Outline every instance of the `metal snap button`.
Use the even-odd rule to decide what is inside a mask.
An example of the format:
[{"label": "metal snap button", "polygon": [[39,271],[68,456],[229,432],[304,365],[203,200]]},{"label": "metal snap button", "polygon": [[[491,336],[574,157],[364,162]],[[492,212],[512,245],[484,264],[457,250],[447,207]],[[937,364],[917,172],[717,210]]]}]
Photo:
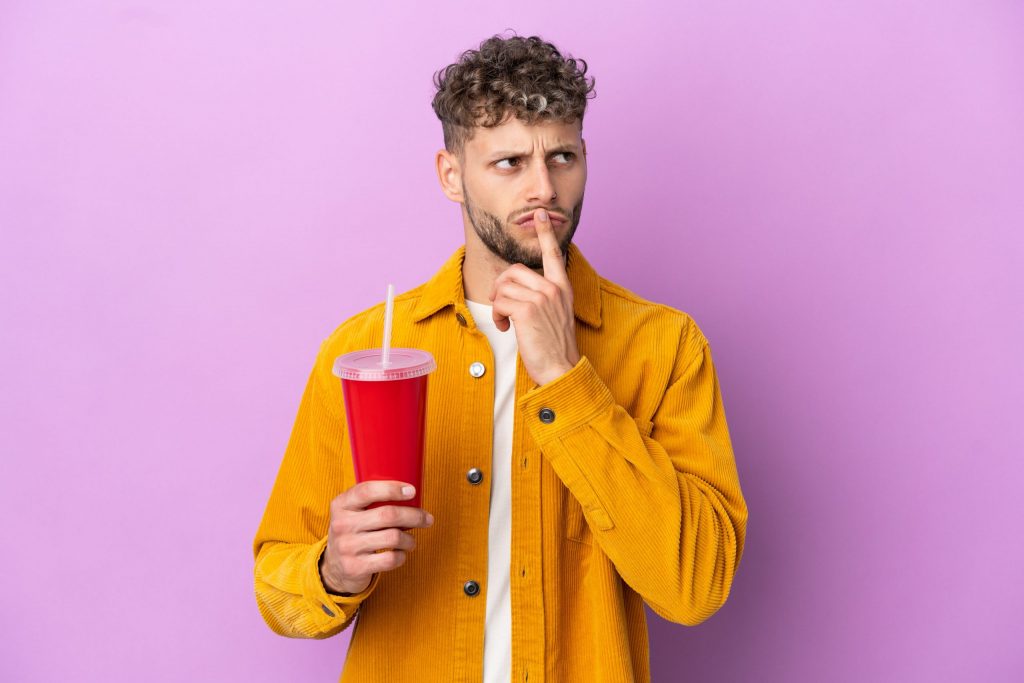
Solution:
[{"label": "metal snap button", "polygon": [[467,596],[474,597],[479,594],[480,589],[479,584],[475,581],[471,580],[466,582],[465,583],[463,589]]},{"label": "metal snap button", "polygon": [[483,478],[483,474],[481,470],[477,468],[471,468],[467,473],[466,477],[470,483],[475,485],[480,483]]},{"label": "metal snap button", "polygon": [[539,412],[539,419],[546,424],[549,424],[553,422],[555,418],[555,414],[552,409],[544,407]]},{"label": "metal snap button", "polygon": [[328,616],[332,618],[336,616],[334,612],[331,610],[325,605],[321,604],[322,609]]},{"label": "metal snap button", "polygon": [[485,374],[486,369],[483,363],[478,361],[472,363],[469,368],[469,372],[474,378],[478,378]]},{"label": "metal snap button", "polygon": [[457,312],[456,314],[456,318],[459,324],[464,327],[467,326],[467,322],[465,318],[461,313]]}]

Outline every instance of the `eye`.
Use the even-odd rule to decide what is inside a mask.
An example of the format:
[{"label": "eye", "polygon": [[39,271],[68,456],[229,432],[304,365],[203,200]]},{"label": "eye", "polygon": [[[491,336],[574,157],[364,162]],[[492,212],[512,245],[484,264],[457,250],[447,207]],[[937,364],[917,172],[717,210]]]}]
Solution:
[{"label": "eye", "polygon": [[[495,162],[495,167],[504,170],[510,170],[522,164],[519,163],[511,166],[502,166],[502,162],[520,162],[520,157],[509,157]],[[566,165],[572,161],[576,157],[575,153],[569,152],[560,152],[554,155],[556,157],[565,157],[566,161],[558,162],[562,165]]]}]

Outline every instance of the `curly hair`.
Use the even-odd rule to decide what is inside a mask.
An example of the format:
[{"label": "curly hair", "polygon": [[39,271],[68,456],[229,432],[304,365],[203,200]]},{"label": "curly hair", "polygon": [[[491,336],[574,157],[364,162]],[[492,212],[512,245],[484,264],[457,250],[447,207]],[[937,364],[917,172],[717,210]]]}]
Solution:
[{"label": "curly hair", "polygon": [[587,64],[585,60],[562,55],[554,45],[536,36],[525,37],[514,35],[508,39],[496,34],[481,43],[478,50],[465,50],[457,61],[434,74],[433,82],[437,90],[431,105],[442,124],[445,149],[462,158],[466,142],[472,138],[474,126],[495,127],[513,116],[529,125],[543,119],[571,123],[578,119],[581,126],[588,100],[594,96],[594,77],[586,78]]}]

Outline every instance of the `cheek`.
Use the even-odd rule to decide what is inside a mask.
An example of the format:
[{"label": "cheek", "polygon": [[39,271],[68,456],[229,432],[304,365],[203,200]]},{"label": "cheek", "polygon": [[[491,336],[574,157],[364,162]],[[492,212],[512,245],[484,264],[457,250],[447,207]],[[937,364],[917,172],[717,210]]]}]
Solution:
[{"label": "cheek", "polygon": [[515,208],[509,199],[515,197],[515,189],[507,183],[497,183],[492,181],[478,184],[478,188],[473,194],[474,203],[477,207],[498,218],[503,222],[507,221],[510,214]]},{"label": "cheek", "polygon": [[579,186],[578,188],[581,195],[586,184],[587,174],[587,167],[584,165],[580,165],[578,173],[579,173],[579,177],[578,182]]},{"label": "cheek", "polygon": [[562,191],[558,193],[574,204],[582,197],[586,182],[587,174],[585,167],[578,167],[566,175]]}]

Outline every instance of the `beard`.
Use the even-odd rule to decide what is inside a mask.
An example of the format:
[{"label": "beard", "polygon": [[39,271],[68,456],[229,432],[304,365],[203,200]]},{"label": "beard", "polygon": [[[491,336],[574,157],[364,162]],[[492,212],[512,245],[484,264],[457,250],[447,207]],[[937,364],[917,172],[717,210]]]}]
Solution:
[{"label": "beard", "polygon": [[[539,242],[535,248],[529,248],[517,240],[512,233],[516,230],[522,230],[510,221],[503,222],[497,216],[477,207],[473,204],[463,182],[462,190],[468,215],[477,235],[493,254],[508,264],[520,263],[539,272],[543,269],[543,256]],[[571,212],[553,209],[567,216],[569,228],[558,242],[563,258],[568,255],[568,247],[577,228],[582,210],[583,195]],[[523,234],[529,234],[523,229]]]}]

